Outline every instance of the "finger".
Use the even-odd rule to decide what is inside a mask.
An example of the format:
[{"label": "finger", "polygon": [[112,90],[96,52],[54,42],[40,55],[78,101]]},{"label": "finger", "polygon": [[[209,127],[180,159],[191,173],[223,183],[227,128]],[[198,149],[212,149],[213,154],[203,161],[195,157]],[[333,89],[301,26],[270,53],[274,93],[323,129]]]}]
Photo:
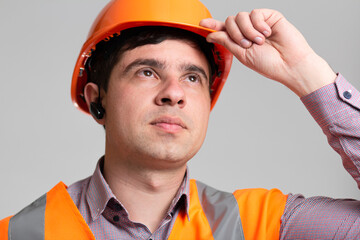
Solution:
[{"label": "finger", "polygon": [[217,31],[221,31],[225,30],[225,23],[222,22],[218,20],[212,18],[208,18],[200,21],[199,25],[206,28],[212,29]]},{"label": "finger", "polygon": [[242,33],[247,39],[260,45],[264,43],[265,39],[264,35],[254,28],[253,23],[252,23],[250,18],[249,13],[245,12],[239,12],[235,17],[235,21],[238,27]]},{"label": "finger", "polygon": [[262,33],[265,37],[269,37],[271,34],[271,30],[270,26],[266,23],[266,20],[268,16],[268,14],[265,15],[266,11],[262,9],[255,9],[249,15],[253,26],[258,32]]},{"label": "finger", "polygon": [[211,33],[207,36],[212,40],[212,42],[219,44],[223,46],[236,56],[241,62],[244,62],[245,57],[245,53],[246,49],[241,47],[240,45],[233,41],[231,37],[229,36],[227,32],[223,31],[219,31],[217,32]]},{"label": "finger", "polygon": [[235,17],[234,16],[230,16],[226,19],[225,23],[226,31],[234,42],[240,45],[245,48],[247,48],[251,47],[252,43],[252,42],[248,40],[244,37],[235,21]]},{"label": "finger", "polygon": [[[284,17],[280,12],[270,9],[255,9],[257,10],[253,10],[255,15],[260,15],[261,13],[260,19],[263,18],[263,20],[267,26],[271,29],[273,28],[275,24],[277,24],[280,20],[284,19]],[[251,15],[253,14],[252,12]]]}]

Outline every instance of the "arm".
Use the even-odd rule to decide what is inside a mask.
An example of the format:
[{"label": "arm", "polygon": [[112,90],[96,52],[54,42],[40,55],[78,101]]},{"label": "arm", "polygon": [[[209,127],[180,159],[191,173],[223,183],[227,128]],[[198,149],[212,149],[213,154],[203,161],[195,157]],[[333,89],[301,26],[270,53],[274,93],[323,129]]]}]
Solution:
[{"label": "arm", "polygon": [[[259,73],[283,84],[299,96],[312,115],[321,127],[328,138],[330,144],[342,157],[344,166],[360,186],[360,102],[359,93],[341,76],[337,77],[325,61],[316,54],[309,46],[301,34],[278,12],[271,10],[255,10],[250,13],[240,13],[236,16],[228,18],[225,23],[210,19],[203,20],[201,24],[219,31],[208,35],[207,40],[222,45],[229,49],[237,58],[240,62]],[[289,195],[281,221],[280,235],[282,239],[328,239],[349,237],[355,239],[359,232],[360,202],[352,200],[338,200],[322,197],[310,198],[306,199],[300,195]]]},{"label": "arm", "polygon": [[[334,84],[328,85],[302,98],[303,102],[311,114],[320,126],[327,137],[329,143],[334,150],[339,153],[342,158],[344,167],[351,175],[355,180],[359,187],[360,183],[360,93],[340,75],[339,75]],[[293,195],[289,194],[282,219],[281,229],[280,232],[283,239],[301,238],[306,239],[312,238],[319,239],[358,239],[360,236],[360,201],[345,199],[334,199],[323,197],[314,197],[305,199],[301,194]]]},{"label": "arm", "polygon": [[339,74],[334,84],[331,84],[320,89],[306,96],[301,99],[310,113],[322,129],[327,138],[330,145],[341,157],[345,168],[355,180],[360,188],[360,103],[360,93]]}]

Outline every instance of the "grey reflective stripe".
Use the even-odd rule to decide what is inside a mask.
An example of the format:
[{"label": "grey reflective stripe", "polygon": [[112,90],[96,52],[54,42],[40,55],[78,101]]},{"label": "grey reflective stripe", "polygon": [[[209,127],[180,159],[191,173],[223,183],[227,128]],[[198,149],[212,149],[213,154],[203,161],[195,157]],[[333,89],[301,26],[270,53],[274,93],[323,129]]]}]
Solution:
[{"label": "grey reflective stripe", "polygon": [[8,234],[9,240],[43,240],[45,235],[44,236],[45,226],[45,216],[46,198],[46,194],[45,194],[15,215],[10,219],[9,223]]},{"label": "grey reflective stripe", "polygon": [[239,208],[236,200],[233,194],[225,192],[219,191],[198,181],[196,181],[197,186],[199,198],[207,219],[212,230],[213,236],[215,240],[239,240],[244,239],[244,236],[239,212]]}]

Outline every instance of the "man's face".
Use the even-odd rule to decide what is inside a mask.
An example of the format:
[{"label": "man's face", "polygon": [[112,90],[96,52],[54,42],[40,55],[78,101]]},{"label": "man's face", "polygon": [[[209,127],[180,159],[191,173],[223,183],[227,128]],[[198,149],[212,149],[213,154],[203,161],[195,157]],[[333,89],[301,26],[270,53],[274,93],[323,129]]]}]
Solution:
[{"label": "man's face", "polygon": [[111,73],[107,92],[103,100],[103,104],[106,110],[105,122],[106,130],[106,153],[123,161],[127,161],[131,164],[145,164],[152,167],[159,168],[184,165],[198,151],[204,140],[206,133],[210,110],[209,77],[209,66],[204,54],[185,41],[177,40],[166,40],[158,44],[152,44],[141,46],[125,52]]}]

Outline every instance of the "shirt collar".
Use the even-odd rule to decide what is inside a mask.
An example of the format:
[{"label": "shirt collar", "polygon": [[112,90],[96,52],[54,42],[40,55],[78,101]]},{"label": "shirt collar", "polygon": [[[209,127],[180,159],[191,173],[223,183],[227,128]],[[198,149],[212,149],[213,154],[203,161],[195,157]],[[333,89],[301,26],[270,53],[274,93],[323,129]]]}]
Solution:
[{"label": "shirt collar", "polygon": [[[91,178],[86,193],[86,199],[89,206],[92,219],[94,222],[103,213],[108,203],[112,198],[116,199],[116,198],[103,176],[101,171],[104,161],[104,155],[98,162],[95,169],[94,173]],[[189,170],[186,166],[186,172],[182,183],[169,208],[168,213],[169,214],[174,212],[179,203],[181,208],[180,211],[185,210],[187,215],[188,220],[190,221],[189,209],[190,203],[190,183]],[[181,205],[181,201],[184,201],[184,205]],[[123,207],[121,203],[119,204]],[[125,208],[123,209],[127,212]]]},{"label": "shirt collar", "polygon": [[[183,208],[179,210],[181,211],[184,211],[185,209],[187,216],[188,220],[190,221],[189,209],[190,203],[190,183],[189,170],[187,166],[186,169],[185,175],[183,181],[169,208],[168,214],[173,213],[174,213],[176,209],[177,205],[181,204],[180,205],[180,207]],[[182,201],[184,205],[181,205],[182,203]]]},{"label": "shirt collar", "polygon": [[101,172],[101,168],[103,165],[104,157],[102,157],[98,162],[95,169],[94,173],[91,178],[89,184],[86,194],[86,199],[88,203],[89,206],[92,219],[94,221],[102,214],[111,198],[115,198],[115,196],[112,192],[109,186],[103,176]]}]

